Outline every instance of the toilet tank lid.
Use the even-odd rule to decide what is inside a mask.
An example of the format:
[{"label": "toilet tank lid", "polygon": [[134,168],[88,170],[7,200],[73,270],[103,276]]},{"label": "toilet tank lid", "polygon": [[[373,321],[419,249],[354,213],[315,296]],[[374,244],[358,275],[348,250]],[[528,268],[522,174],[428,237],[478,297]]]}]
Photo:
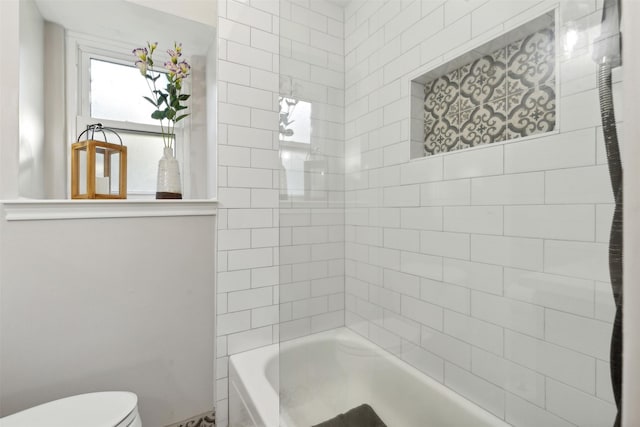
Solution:
[{"label": "toilet tank lid", "polygon": [[0,419],[0,427],[48,426],[53,427],[117,427],[137,406],[137,397],[133,392],[111,391],[109,392],[98,392],[72,396],[43,404],[14,414]]}]

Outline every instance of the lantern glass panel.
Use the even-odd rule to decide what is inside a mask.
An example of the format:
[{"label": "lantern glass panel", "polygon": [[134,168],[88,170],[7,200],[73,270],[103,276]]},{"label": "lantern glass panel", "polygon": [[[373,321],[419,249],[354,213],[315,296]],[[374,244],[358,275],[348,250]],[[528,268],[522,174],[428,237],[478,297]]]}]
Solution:
[{"label": "lantern glass panel", "polygon": [[119,190],[120,166],[120,153],[115,152],[111,155],[110,168],[110,194],[118,194]]},{"label": "lantern glass panel", "polygon": [[109,194],[109,180],[108,176],[105,176],[105,160],[108,150],[98,147],[96,148],[95,169],[95,193],[104,195]]},{"label": "lantern glass panel", "polygon": [[87,175],[87,151],[86,146],[77,150],[78,162],[79,168],[78,166],[79,176],[78,175],[79,193],[81,194],[87,194],[87,183],[86,179]]},{"label": "lantern glass panel", "polygon": [[96,150],[96,177],[101,177],[105,176],[104,172],[105,154],[104,156],[105,151],[104,149],[98,148]]}]

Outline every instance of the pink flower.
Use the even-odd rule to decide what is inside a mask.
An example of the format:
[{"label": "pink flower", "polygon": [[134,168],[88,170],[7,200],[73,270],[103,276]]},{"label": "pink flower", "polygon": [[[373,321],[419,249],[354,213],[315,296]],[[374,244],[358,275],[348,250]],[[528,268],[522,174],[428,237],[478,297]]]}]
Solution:
[{"label": "pink flower", "polygon": [[181,43],[174,43],[174,47],[173,51],[172,49],[167,50],[167,54],[170,56],[172,64],[177,64],[179,58],[182,54],[182,47]]},{"label": "pink flower", "polygon": [[140,73],[144,76],[146,76],[147,72],[147,62],[140,60],[139,60],[135,62],[136,67],[140,70]]},{"label": "pink flower", "polygon": [[140,60],[146,62],[148,52],[146,48],[135,48],[137,49],[133,49],[132,53]]},{"label": "pink flower", "polygon": [[189,74],[191,67],[186,61],[183,61],[178,64],[177,64],[179,71],[179,78],[186,78]]},{"label": "pink flower", "polygon": [[174,76],[179,72],[179,68],[177,64],[171,61],[168,61],[164,63],[165,70],[166,68],[169,73],[169,75],[173,77]]}]

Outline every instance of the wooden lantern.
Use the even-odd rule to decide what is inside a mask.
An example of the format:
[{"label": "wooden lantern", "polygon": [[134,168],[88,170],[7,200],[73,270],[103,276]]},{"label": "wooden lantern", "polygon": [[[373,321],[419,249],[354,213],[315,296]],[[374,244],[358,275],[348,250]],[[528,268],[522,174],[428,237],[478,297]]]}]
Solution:
[{"label": "wooden lantern", "polygon": [[[81,133],[76,143],[72,144],[71,169],[71,199],[126,199],[127,193],[127,147],[123,145],[120,136],[114,131],[99,124],[89,125],[86,130]],[[105,131],[109,131],[118,137],[120,144],[108,143]],[[102,134],[104,141],[94,139],[96,131]],[[87,134],[87,140],[80,141],[84,134]]]}]

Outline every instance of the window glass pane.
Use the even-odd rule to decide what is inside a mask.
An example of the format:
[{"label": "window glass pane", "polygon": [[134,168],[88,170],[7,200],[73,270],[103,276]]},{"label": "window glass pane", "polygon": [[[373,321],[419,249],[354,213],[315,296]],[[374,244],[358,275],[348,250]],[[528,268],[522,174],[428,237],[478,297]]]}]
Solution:
[{"label": "window glass pane", "polygon": [[311,125],[310,123],[311,113],[311,103],[285,97],[280,97],[280,140],[310,144]]},{"label": "window glass pane", "polygon": [[[154,111],[153,107],[143,96],[151,97],[151,92],[147,84],[147,80],[140,73],[139,68],[99,60],[91,59],[90,66],[91,85],[90,90],[90,111],[91,117],[105,119],[159,125],[159,121],[151,118],[150,114]],[[159,88],[166,88],[166,78],[162,77],[157,83]]]},{"label": "window glass pane", "polygon": [[163,154],[163,141],[161,135],[153,135],[123,132],[119,131],[120,136],[127,147],[127,194],[155,194],[156,190],[157,171],[158,163]]},{"label": "window glass pane", "polygon": [[281,159],[283,170],[285,180],[281,184],[281,199],[286,199],[289,197],[300,197],[304,196],[305,190],[305,162],[309,156],[309,151],[306,149],[281,145]]}]

